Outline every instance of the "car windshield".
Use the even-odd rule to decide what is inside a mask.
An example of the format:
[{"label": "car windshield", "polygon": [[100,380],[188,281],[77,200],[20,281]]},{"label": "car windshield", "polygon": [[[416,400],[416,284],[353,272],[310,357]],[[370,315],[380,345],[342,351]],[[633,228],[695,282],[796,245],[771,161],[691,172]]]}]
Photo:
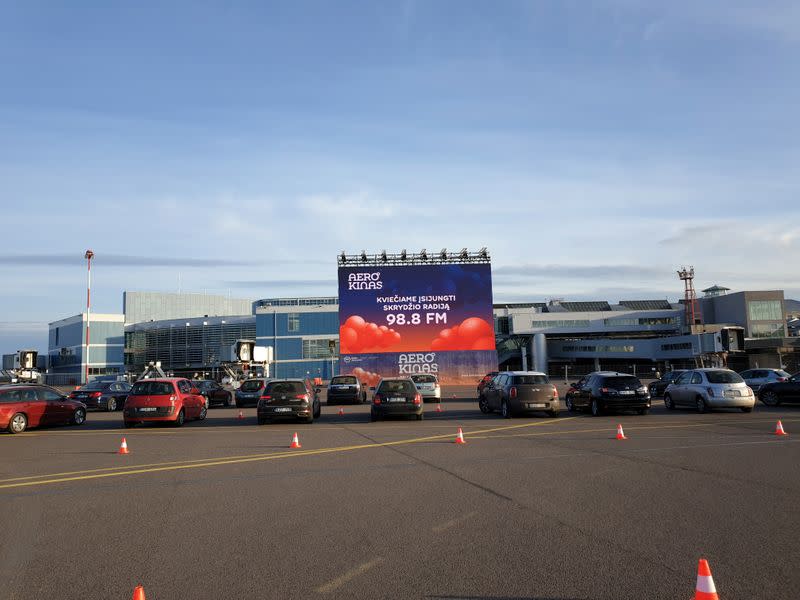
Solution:
[{"label": "car windshield", "polygon": [[684,373],[684,371],[673,371],[668,373],[667,373],[664,378],[666,381],[670,382],[675,381],[678,377]]},{"label": "car windshield", "polygon": [[416,375],[412,375],[411,378],[415,383],[435,383],[437,380],[435,376],[427,374],[420,374]]},{"label": "car windshield", "polygon": [[331,382],[332,385],[356,385],[357,381],[356,377],[352,376],[337,376],[332,379]]},{"label": "car windshield", "polygon": [[193,383],[198,389],[203,390],[207,390],[213,387],[214,383],[213,381],[206,380],[203,380],[199,381],[194,381]]},{"label": "car windshield", "polygon": [[744,381],[740,375],[732,371],[722,370],[706,371],[706,377],[709,383],[716,384],[724,384],[743,383]]},{"label": "car windshield", "polygon": [[416,393],[416,389],[412,381],[402,380],[389,380],[381,382],[377,391],[378,393],[385,394],[395,393],[406,394],[412,394]]},{"label": "car windshield", "polygon": [[172,384],[168,382],[150,381],[141,381],[134,384],[130,392],[130,395],[166,395],[173,394],[174,390]]},{"label": "car windshield", "polygon": [[302,382],[296,381],[283,381],[279,382],[273,382],[268,384],[266,392],[270,394],[302,394],[306,393],[305,387]]},{"label": "car windshield", "polygon": [[613,389],[621,389],[642,386],[638,378],[631,376],[617,376],[615,377],[607,377],[603,379],[602,384],[605,387]]},{"label": "car windshield", "polygon": [[548,378],[543,375],[516,375],[512,377],[512,384],[517,385],[532,385],[545,384],[549,383]]},{"label": "car windshield", "polygon": [[790,377],[790,374],[783,370],[776,370],[775,373],[777,377],[781,377],[786,378]]},{"label": "car windshield", "polygon": [[247,392],[255,392],[260,390],[263,385],[263,381],[255,379],[251,379],[246,381],[242,383],[240,387],[240,391]]}]

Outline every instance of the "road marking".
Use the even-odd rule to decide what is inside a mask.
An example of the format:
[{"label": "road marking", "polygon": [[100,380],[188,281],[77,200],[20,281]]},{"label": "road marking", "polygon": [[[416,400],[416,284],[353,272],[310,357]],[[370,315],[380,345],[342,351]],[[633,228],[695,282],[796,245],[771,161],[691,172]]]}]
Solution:
[{"label": "road marking", "polygon": [[316,588],[315,592],[325,594],[336,590],[356,577],[361,575],[383,562],[382,557],[378,557],[370,561],[362,564],[346,572],[328,583]]},{"label": "road marking", "polygon": [[433,527],[432,531],[436,533],[440,533],[446,530],[456,526],[472,518],[478,514],[476,510],[472,512],[462,516]]},{"label": "road marking", "polygon": [[[135,465],[105,472],[70,476],[64,473],[35,476],[37,478],[51,477],[51,479],[40,479],[36,481],[19,481],[1,484],[0,489],[16,488],[58,483],[115,477],[129,475],[209,467],[288,458],[317,455],[403,445],[453,438],[453,433],[444,434],[399,440],[337,447],[253,455],[241,457],[222,457],[218,459],[202,459],[173,464],[165,463],[158,466],[146,467]],[[550,420],[510,426],[497,427],[472,432],[478,434],[548,425],[560,422],[564,422],[575,417],[570,417],[556,421]]]}]

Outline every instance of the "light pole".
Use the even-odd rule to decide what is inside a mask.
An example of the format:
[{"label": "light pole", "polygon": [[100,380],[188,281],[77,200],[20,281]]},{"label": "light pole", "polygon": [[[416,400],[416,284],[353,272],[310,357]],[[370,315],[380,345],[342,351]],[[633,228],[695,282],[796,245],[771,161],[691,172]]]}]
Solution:
[{"label": "light pole", "polygon": [[91,271],[91,262],[94,256],[93,250],[86,250],[84,258],[87,260],[87,296],[86,319],[86,332],[85,359],[86,363],[85,372],[85,384],[89,383],[89,355],[90,333],[90,307]]}]

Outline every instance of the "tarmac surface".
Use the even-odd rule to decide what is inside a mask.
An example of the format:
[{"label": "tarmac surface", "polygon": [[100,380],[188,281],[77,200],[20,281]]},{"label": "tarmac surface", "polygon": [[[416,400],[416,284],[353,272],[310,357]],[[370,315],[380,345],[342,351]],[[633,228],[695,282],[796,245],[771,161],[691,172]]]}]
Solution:
[{"label": "tarmac surface", "polygon": [[[10,599],[130,599],[134,585],[143,584],[148,599],[391,598],[577,600],[638,598],[687,600],[693,596],[698,558],[708,558],[721,599],[800,598],[800,406],[757,407],[754,413],[666,411],[658,400],[649,416],[561,414],[560,418],[537,417],[508,419],[481,414],[466,390],[446,391],[442,414],[426,403],[426,421],[368,421],[368,406],[323,407],[322,417],[312,425],[286,424],[256,426],[255,410],[214,408],[205,422],[191,422],[179,429],[152,426],[123,430],[120,413],[91,413],[85,426],[36,429],[20,435],[0,434],[0,597]],[[293,432],[298,432],[303,449],[288,449]],[[790,436],[772,435],[779,417]],[[629,440],[614,440],[617,423],[621,423]],[[468,444],[454,444],[457,428],[462,427]],[[125,435],[131,454],[115,453]]]}]

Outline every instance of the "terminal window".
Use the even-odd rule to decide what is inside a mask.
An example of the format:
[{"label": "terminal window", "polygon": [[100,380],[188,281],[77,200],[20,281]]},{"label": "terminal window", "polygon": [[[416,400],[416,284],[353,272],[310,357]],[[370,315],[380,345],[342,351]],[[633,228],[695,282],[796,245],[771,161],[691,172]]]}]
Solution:
[{"label": "terminal window", "polygon": [[770,300],[768,301],[750,301],[748,304],[748,313],[750,321],[763,321],[767,320],[778,321],[783,321],[783,309],[781,300]]},{"label": "terminal window", "polygon": [[536,320],[532,321],[532,328],[572,327],[589,327],[590,321],[588,320],[571,319],[573,320]]},{"label": "terminal window", "polygon": [[[339,355],[339,349],[338,340],[320,339],[305,339],[303,342],[303,359],[326,359]],[[334,341],[332,354],[330,341]]]},{"label": "terminal window", "polygon": [[299,313],[288,313],[288,324],[287,328],[288,332],[300,332],[300,317]]}]

